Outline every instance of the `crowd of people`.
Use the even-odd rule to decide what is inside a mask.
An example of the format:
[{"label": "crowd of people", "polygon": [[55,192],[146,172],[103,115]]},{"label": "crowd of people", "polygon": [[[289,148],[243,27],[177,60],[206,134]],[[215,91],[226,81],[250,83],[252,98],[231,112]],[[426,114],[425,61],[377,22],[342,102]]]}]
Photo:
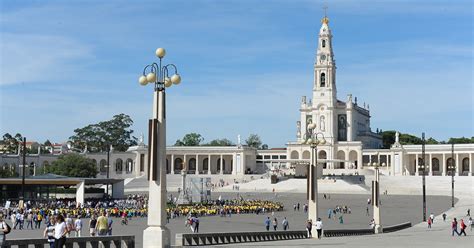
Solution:
[{"label": "crowd of people", "polygon": [[245,200],[241,199],[225,200],[210,200],[205,202],[188,205],[175,205],[167,207],[167,211],[169,218],[176,218],[182,216],[188,216],[188,220],[190,216],[200,216],[219,215],[222,217],[229,217],[233,214],[257,214],[269,212],[279,211],[283,210],[283,203],[263,200]]}]

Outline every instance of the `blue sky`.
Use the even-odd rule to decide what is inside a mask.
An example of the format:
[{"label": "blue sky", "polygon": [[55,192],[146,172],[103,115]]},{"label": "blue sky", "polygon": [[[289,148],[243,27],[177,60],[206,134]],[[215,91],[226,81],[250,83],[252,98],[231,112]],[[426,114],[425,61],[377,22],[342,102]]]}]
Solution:
[{"label": "blue sky", "polygon": [[[165,47],[167,51],[166,62],[176,64],[183,78],[182,84],[167,91],[167,143],[171,144],[188,132],[201,132],[206,141],[225,137],[235,141],[238,133],[244,138],[255,132],[271,147],[283,147],[287,141],[295,140],[298,111],[301,95],[311,96],[313,69],[320,20],[323,15],[322,1],[261,0],[185,1],[26,1],[1,0],[0,31],[0,133],[21,133],[30,140],[63,142],[72,135],[75,128],[111,118],[114,114],[125,113],[133,117],[136,136],[147,131],[147,121],[151,114],[152,88],[139,86],[137,79],[145,65],[158,59],[153,54],[157,47]],[[473,42],[473,3],[469,1],[376,1],[363,0],[359,1],[327,1],[337,68],[338,97],[344,100],[349,92],[358,97],[358,102],[370,104],[372,129],[393,130],[420,135],[422,131],[440,141],[455,136],[474,136]]]}]

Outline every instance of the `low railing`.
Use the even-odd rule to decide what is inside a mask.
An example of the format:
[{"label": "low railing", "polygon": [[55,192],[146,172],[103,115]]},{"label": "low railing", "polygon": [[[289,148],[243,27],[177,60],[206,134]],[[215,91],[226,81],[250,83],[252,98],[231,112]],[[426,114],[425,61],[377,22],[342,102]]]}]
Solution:
[{"label": "low railing", "polygon": [[[71,237],[66,239],[66,248],[71,248],[75,247],[84,248],[89,247],[96,248],[100,247],[109,248],[115,247],[116,248],[135,248],[135,236],[100,236],[98,237]],[[36,248],[43,248],[47,245],[49,248],[49,244],[46,239],[26,239],[6,240],[3,245],[7,248],[28,248],[29,246],[33,246]]]},{"label": "low railing", "polygon": [[[284,240],[303,239],[308,238],[308,234],[306,230],[302,231],[298,230],[299,231],[278,231],[256,232],[243,232],[221,233],[204,233],[176,234],[176,246],[191,246],[212,245],[236,243],[271,241]],[[353,236],[362,235],[369,235],[374,234],[374,229],[368,228],[366,229],[351,229],[329,230],[323,230],[323,236],[326,237]],[[384,227],[382,232],[392,232],[411,227],[411,222]],[[313,229],[313,238],[317,235],[316,229]]]},{"label": "low railing", "polygon": [[251,242],[272,241],[281,240],[302,239],[307,238],[307,231],[269,231],[265,232],[244,232],[222,233],[206,233],[180,234],[176,234],[176,246],[189,246],[212,245],[222,244]]},{"label": "low railing", "polygon": [[412,226],[411,222],[407,222],[405,223],[389,226],[383,227],[383,233],[386,233],[393,232],[408,228]]},{"label": "low railing", "polygon": [[366,235],[374,234],[374,229],[340,229],[338,230],[323,230],[323,235],[326,237],[330,237],[347,236]]}]

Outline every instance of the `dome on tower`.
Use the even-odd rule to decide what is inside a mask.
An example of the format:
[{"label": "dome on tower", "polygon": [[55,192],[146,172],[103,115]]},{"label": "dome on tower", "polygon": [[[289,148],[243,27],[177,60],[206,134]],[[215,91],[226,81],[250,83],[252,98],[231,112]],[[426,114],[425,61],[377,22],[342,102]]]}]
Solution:
[{"label": "dome on tower", "polygon": [[329,18],[326,16],[322,18],[321,21],[322,24],[326,24],[326,26],[329,22]]}]

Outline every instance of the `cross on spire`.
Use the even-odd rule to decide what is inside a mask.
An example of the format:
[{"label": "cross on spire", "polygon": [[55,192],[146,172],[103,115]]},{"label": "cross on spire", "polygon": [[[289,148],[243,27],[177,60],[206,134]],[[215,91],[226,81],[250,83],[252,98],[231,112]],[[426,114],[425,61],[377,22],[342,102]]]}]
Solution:
[{"label": "cross on spire", "polygon": [[324,3],[323,7],[324,11],[324,16],[327,17],[327,10],[328,8],[327,3]]}]

